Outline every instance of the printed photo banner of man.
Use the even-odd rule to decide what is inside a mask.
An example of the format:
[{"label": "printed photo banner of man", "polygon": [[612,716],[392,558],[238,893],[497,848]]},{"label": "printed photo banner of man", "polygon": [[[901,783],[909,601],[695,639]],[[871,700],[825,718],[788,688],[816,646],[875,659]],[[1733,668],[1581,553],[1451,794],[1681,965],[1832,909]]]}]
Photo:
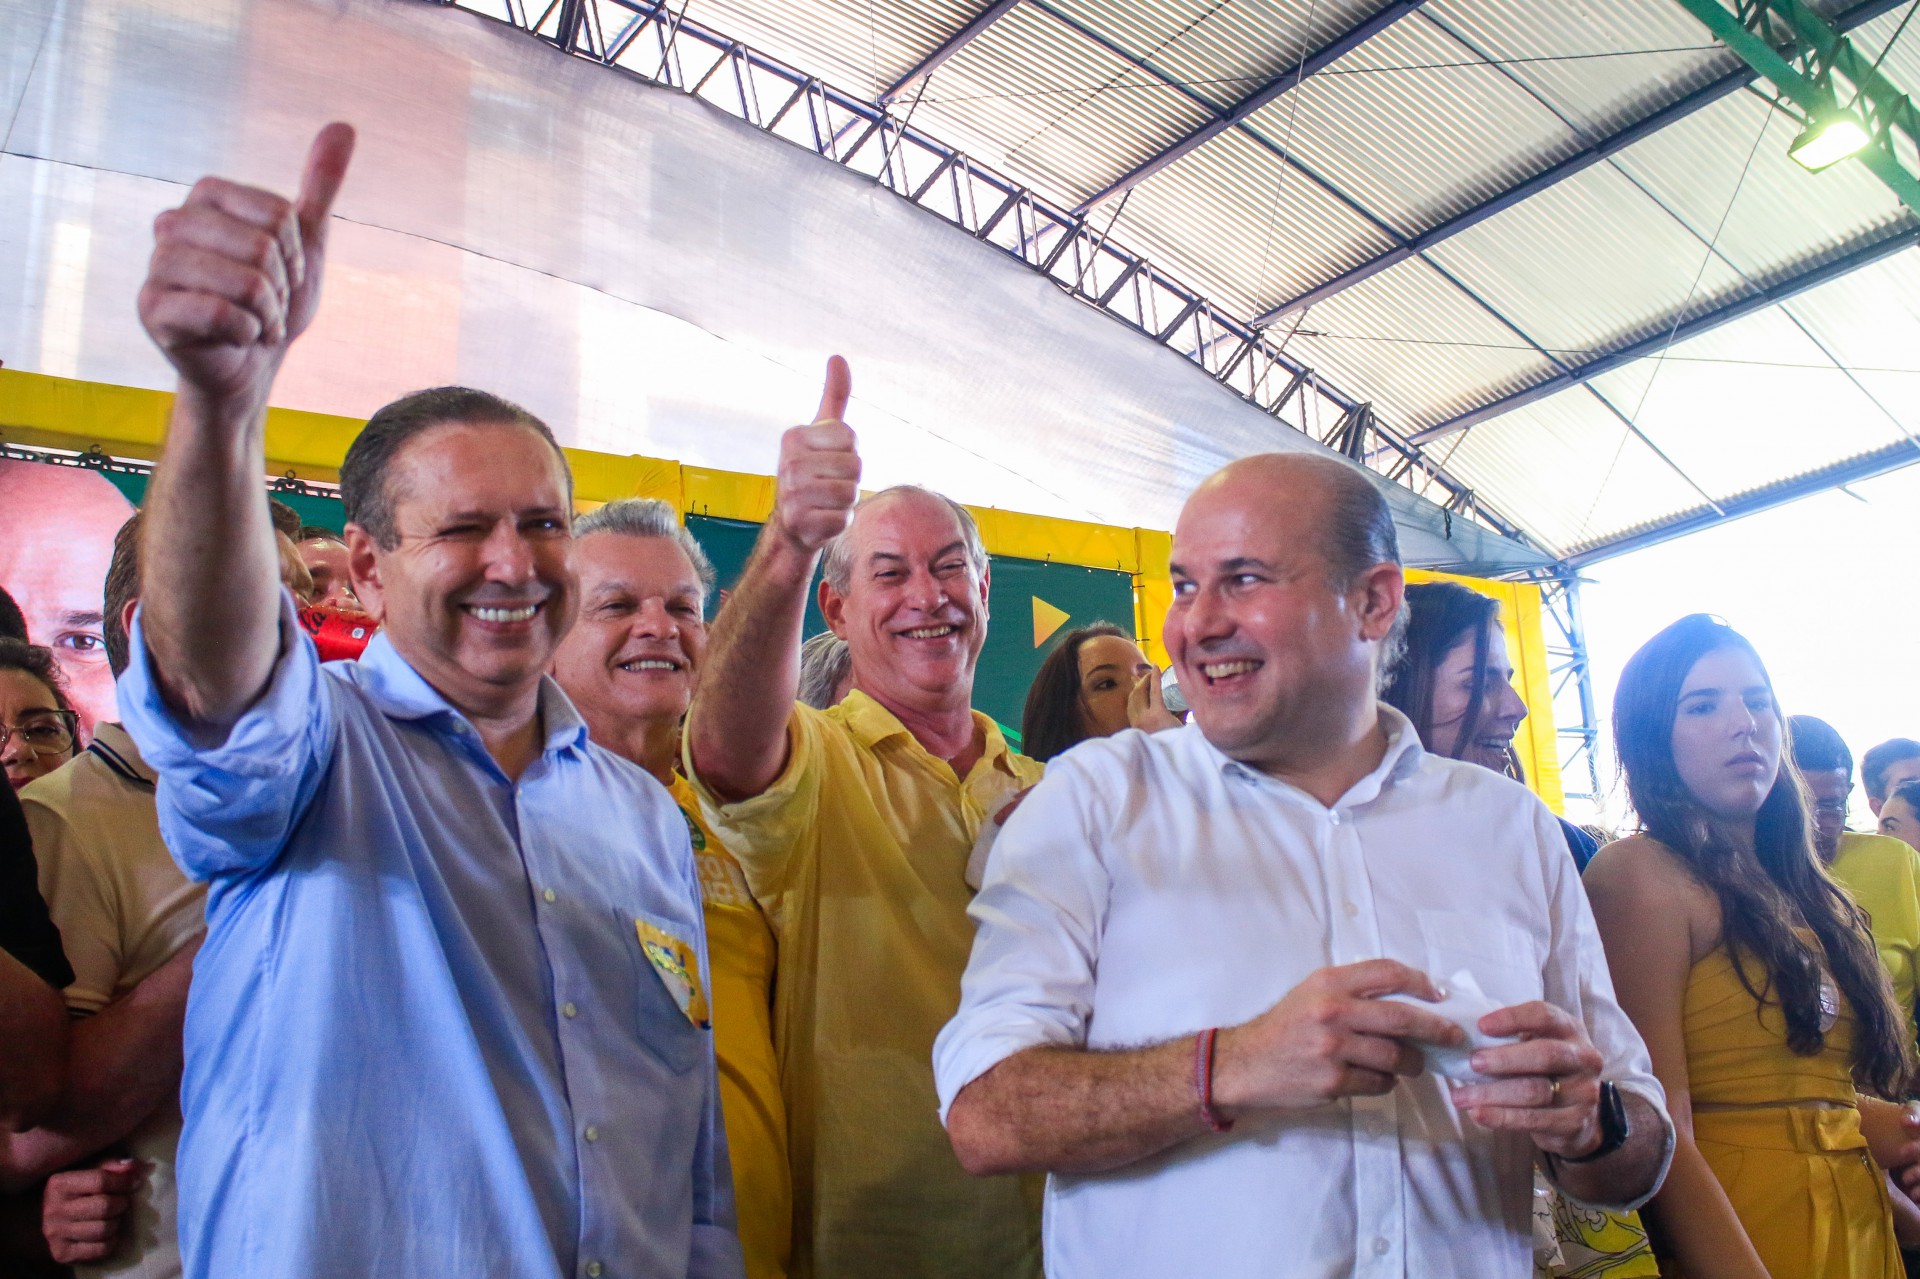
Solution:
[{"label": "printed photo banner of man", "polygon": [[[974,687],[974,706],[997,721],[1016,747],[1027,692],[1044,658],[1063,632],[1098,621],[1112,622],[1131,634],[1135,631],[1132,577],[1128,572],[991,555],[988,638],[978,663]],[[723,589],[730,588],[737,580],[761,527],[758,523],[693,514],[686,517],[686,525],[708,553]],[[804,628],[809,637],[825,629],[815,595],[810,597]]]},{"label": "printed photo banner of man", "polygon": [[[72,464],[0,458],[0,585],[14,600],[26,620],[28,642],[52,648],[69,698],[79,716],[82,740],[91,740],[95,723],[117,721],[114,685],[104,645],[102,615],[105,578],[116,533],[143,498],[148,478],[142,471],[110,471]],[[272,493],[295,509],[307,525],[341,529],[344,515],[337,498],[304,494]]]}]

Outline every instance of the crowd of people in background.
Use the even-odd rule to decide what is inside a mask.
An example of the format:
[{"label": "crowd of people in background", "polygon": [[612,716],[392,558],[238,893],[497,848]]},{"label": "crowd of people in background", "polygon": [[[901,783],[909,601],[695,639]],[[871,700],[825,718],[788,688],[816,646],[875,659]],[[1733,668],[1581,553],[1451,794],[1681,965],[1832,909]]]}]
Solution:
[{"label": "crowd of people in background", "polygon": [[[485,391],[440,387],[375,412],[342,463],[340,529],[261,499],[264,415],[279,364],[318,308],[330,208],[354,144],[339,125],[322,131],[295,199],[210,178],[160,220],[140,317],[180,378],[165,447],[139,512],[95,471],[0,464],[0,492],[71,532],[42,554],[0,547],[0,888],[0,1267],[143,1276],[885,1279],[1150,1275],[1895,1277],[1919,1242],[1920,740],[1894,739],[1863,753],[1859,778],[1878,830],[1848,830],[1855,758],[1826,722],[1782,713],[1760,654],[1723,621],[1691,615],[1655,634],[1621,672],[1613,726],[1636,826],[1622,839],[1557,818],[1527,787],[1513,743],[1524,718],[1498,603],[1457,582],[1405,585],[1389,507],[1357,467],[1294,453],[1237,460],[1198,485],[1175,527],[1165,673],[1124,627],[1100,621],[1059,635],[1030,686],[1018,738],[972,705],[992,568],[968,509],[918,486],[862,495],[847,364],[833,358],[815,418],[781,437],[775,507],[722,607],[710,558],[666,502],[627,498],[576,516],[567,459],[540,418]],[[829,629],[802,642],[810,601]]]}]

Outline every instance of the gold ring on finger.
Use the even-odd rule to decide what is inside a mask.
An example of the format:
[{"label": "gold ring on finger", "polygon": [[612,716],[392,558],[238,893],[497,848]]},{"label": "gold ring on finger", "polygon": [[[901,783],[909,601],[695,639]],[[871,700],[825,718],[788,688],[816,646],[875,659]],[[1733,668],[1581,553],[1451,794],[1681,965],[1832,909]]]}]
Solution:
[{"label": "gold ring on finger", "polygon": [[1549,1081],[1550,1092],[1548,1106],[1557,1106],[1560,1094],[1560,1080],[1556,1077],[1551,1077]]}]

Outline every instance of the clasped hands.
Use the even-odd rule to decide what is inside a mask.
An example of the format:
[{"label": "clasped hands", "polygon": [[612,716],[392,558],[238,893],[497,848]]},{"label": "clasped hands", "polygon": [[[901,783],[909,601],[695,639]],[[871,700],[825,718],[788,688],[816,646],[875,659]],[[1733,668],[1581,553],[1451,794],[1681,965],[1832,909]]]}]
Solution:
[{"label": "clasped hands", "polygon": [[[1229,1118],[1244,1111],[1312,1108],[1344,1097],[1383,1095],[1403,1076],[1416,1076],[1425,1067],[1419,1043],[1456,1047],[1465,1042],[1465,1032],[1445,1018],[1414,1003],[1382,999],[1396,993],[1435,1003],[1442,997],[1427,975],[1398,961],[1381,959],[1316,970],[1259,1018],[1221,1031],[1217,1042],[1213,1086],[1215,1107]],[[1526,1133],[1543,1153],[1574,1159],[1596,1150],[1601,1140],[1598,1106],[1602,1059],[1577,1018],[1540,1000],[1487,1013],[1477,1024],[1484,1034],[1520,1040],[1474,1051],[1470,1065],[1489,1081],[1452,1086],[1453,1103],[1481,1127]]]}]

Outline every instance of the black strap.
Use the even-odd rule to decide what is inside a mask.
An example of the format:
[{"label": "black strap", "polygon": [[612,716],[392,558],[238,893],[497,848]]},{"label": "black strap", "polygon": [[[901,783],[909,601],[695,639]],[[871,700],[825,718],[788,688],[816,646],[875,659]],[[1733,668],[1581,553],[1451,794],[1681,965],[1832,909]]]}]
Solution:
[{"label": "black strap", "polygon": [[149,790],[155,789],[155,782],[144,776],[124,757],[97,738],[88,746],[88,752],[96,756],[115,774],[130,784]]}]

